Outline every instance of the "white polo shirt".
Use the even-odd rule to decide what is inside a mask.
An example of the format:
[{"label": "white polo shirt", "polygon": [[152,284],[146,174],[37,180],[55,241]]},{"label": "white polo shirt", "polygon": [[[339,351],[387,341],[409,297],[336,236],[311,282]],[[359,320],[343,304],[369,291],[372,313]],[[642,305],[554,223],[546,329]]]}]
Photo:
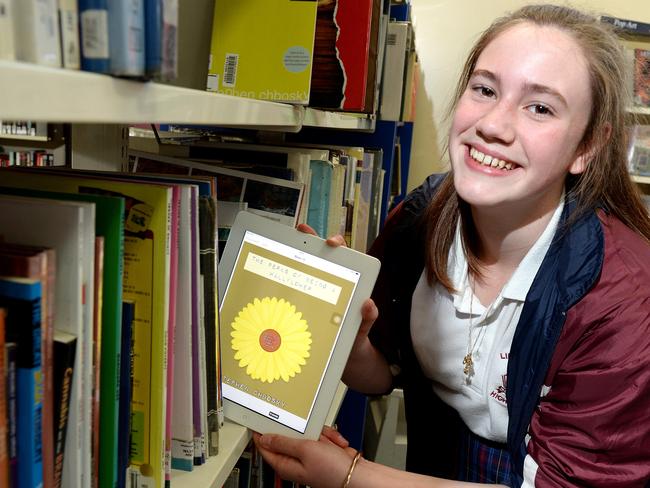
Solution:
[{"label": "white polo shirt", "polygon": [[[411,312],[411,335],[415,353],[426,376],[431,379],[434,392],[446,403],[455,409],[472,432],[486,439],[504,443],[507,438],[508,416],[506,398],[507,370],[508,357],[514,334],[528,291],[553,240],[564,205],[564,195],[546,228],[526,255],[494,301],[485,307],[473,293],[468,283],[468,265],[462,247],[459,222],[448,260],[448,274],[457,293],[452,295],[441,285],[428,286],[424,271],[413,294]],[[470,301],[472,302],[471,343],[474,347],[472,356],[474,373],[468,381],[464,371],[463,359],[468,352],[468,336],[470,324]]]}]

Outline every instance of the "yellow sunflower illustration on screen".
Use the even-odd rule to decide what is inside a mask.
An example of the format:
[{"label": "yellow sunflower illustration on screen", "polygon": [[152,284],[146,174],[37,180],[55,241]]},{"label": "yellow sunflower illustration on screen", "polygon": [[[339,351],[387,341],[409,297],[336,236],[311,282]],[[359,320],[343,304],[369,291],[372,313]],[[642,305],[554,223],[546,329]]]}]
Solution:
[{"label": "yellow sunflower illustration on screen", "polygon": [[246,373],[254,379],[269,383],[281,379],[287,382],[299,372],[310,355],[311,334],[301,312],[297,312],[295,306],[283,299],[265,297],[261,299],[256,298],[242,309],[232,323],[231,344],[240,367],[246,368]]}]

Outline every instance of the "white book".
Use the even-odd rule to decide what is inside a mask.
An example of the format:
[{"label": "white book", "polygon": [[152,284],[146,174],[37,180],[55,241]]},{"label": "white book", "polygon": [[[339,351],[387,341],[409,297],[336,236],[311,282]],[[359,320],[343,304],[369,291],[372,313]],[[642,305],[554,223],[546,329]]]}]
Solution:
[{"label": "white book", "polygon": [[0,0],[0,60],[15,60],[14,22],[13,15],[13,0]]},{"label": "white book", "polygon": [[46,66],[61,67],[60,40],[57,0],[19,0],[14,2],[14,26],[16,59]]},{"label": "white book", "polygon": [[91,450],[91,440],[92,334],[92,317],[94,273],[95,205],[91,203],[71,202],[24,197],[0,196],[0,233],[6,241],[54,248],[56,252],[56,275],[54,329],[77,335],[78,343],[72,385],[67,437],[65,449],[62,486],[90,488],[91,472],[90,454]]},{"label": "white book", "polygon": [[[192,310],[194,299],[192,295],[193,268],[192,263],[194,256],[198,256],[198,249],[192,249],[192,242],[198,243],[198,236],[194,236],[198,231],[198,222],[192,223],[192,215],[198,215],[197,187],[192,185],[177,185],[181,188],[180,214],[178,234],[178,267],[176,289],[176,323],[174,335],[173,384],[173,396],[171,418],[171,452],[173,468],[191,471],[193,467],[193,413],[192,386],[193,382],[192,359]],[[195,211],[191,210],[194,203]]]},{"label": "white book", "polygon": [[402,104],[403,85],[406,59],[406,55],[408,48],[408,35],[410,27],[410,22],[390,22],[388,26],[381,92],[380,117],[383,120],[389,120],[396,121],[400,120]]},{"label": "white book", "polygon": [[80,45],[79,22],[79,17],[77,0],[58,0],[59,20],[59,26],[61,34],[61,50],[62,64],[64,68],[73,69],[80,69]]}]

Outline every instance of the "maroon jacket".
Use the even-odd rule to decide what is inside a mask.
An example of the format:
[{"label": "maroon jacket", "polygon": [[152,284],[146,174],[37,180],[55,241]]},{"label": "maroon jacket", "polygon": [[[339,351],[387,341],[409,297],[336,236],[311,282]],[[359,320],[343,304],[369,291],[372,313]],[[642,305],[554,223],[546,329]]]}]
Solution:
[{"label": "maroon jacket", "polygon": [[[512,459],[514,471],[510,486],[532,486],[523,481],[532,473],[535,487],[650,487],[650,245],[614,217],[603,212],[586,214],[562,231],[562,225],[576,206],[568,201],[556,236],[528,293],[509,355],[507,395],[509,418],[507,447]],[[373,296],[380,313],[369,337],[390,363],[400,368],[394,385],[404,388],[408,441],[407,470],[450,478],[454,478],[460,417],[436,397],[414,354],[410,334],[410,312],[411,296],[424,267],[424,242],[422,214],[442,178],[437,174],[415,191],[392,214],[370,252],[382,260],[382,268]]]}]

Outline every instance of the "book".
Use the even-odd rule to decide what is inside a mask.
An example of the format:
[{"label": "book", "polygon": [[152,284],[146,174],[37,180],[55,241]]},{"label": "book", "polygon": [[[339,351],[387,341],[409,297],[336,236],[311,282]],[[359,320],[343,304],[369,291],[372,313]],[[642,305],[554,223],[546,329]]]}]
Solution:
[{"label": "book", "polygon": [[9,467],[8,438],[8,420],[7,399],[8,395],[7,384],[7,376],[5,356],[5,310],[0,308],[0,486],[9,487]]},{"label": "book", "polygon": [[145,73],[145,53],[144,10],[144,0],[110,0],[108,4],[108,21],[110,64],[110,73],[115,76],[134,77],[143,77]]},{"label": "book", "polygon": [[282,0],[271,2],[264,0],[250,0],[243,2],[234,2],[227,0],[216,0],[214,10],[207,84],[207,90],[235,96],[300,104],[307,104],[309,100],[316,20],[317,2]]},{"label": "book", "polygon": [[391,120],[396,121],[400,120],[402,111],[403,90],[407,51],[410,47],[410,38],[411,26],[409,22],[389,22],[388,27],[385,55],[384,68],[382,79],[380,110],[380,118],[383,120]]},{"label": "book", "polygon": [[145,73],[147,78],[153,78],[160,75],[162,71],[162,54],[163,46],[162,42],[163,16],[163,0],[144,0],[144,13],[145,27],[144,31],[145,37],[144,49],[145,55]]},{"label": "book", "polygon": [[372,112],[372,106],[367,106],[367,90],[374,90],[374,86],[369,86],[369,71],[374,60],[371,50],[373,0],[337,0],[331,1],[319,2],[312,80],[312,90],[310,98],[311,106],[349,111]]},{"label": "book", "polygon": [[96,234],[95,241],[94,283],[93,337],[92,350],[92,366],[93,370],[92,383],[91,415],[92,431],[91,439],[92,447],[91,466],[92,486],[96,488],[99,484],[100,458],[100,425],[101,359],[102,338],[103,330],[102,316],[103,302],[103,295],[104,253],[105,241],[104,237]]},{"label": "book", "polygon": [[129,151],[129,155],[134,159],[134,168],[138,166],[137,158],[152,159],[153,155],[160,166],[186,168],[186,174],[216,176],[218,188],[219,200],[247,202],[249,211],[273,220],[292,226],[296,226],[304,188],[302,184],[278,178],[267,177],[221,167],[214,165],[136,151]]},{"label": "book", "polygon": [[59,28],[61,39],[61,54],[62,64],[64,68],[73,69],[80,69],[81,63],[80,59],[79,28],[79,17],[77,0],[58,0],[58,12]]},{"label": "book", "polygon": [[650,125],[635,125],[628,128],[629,134],[628,161],[628,166],[630,173],[641,175],[650,175]]},{"label": "book", "polygon": [[[105,326],[101,328],[100,367],[100,428],[99,432],[100,444],[100,460],[99,479],[101,488],[114,487],[117,465],[117,439],[119,388],[118,376],[120,357],[121,312],[123,273],[125,198],[87,193],[88,189],[81,188],[85,193],[66,193],[29,189],[30,185],[45,188],[38,183],[43,179],[33,182],[31,173],[18,174],[6,173],[6,177],[1,184],[16,186],[16,189],[5,186],[0,187],[0,193],[9,194],[26,195],[44,198],[51,198],[94,203],[96,208],[95,233],[104,239],[104,259],[106,264],[101,282],[102,294],[101,321]],[[49,189],[71,189],[59,180],[52,178],[48,180]],[[24,185],[28,188],[18,188]]]},{"label": "book", "polygon": [[[92,338],[88,331],[92,330],[90,319],[93,302],[93,269],[90,263],[94,262],[94,205],[91,204],[2,195],[0,199],[0,227],[5,239],[24,244],[50,247],[56,249],[56,283],[54,328],[76,334],[82,345],[76,359],[75,370],[79,372],[74,379],[71,393],[76,408],[70,413],[70,440],[67,444],[65,456],[67,460],[64,466],[64,485],[71,484],[85,488],[90,486],[88,476],[90,472],[90,405],[92,377],[89,355],[91,348]],[[9,178],[9,170],[3,172],[3,185]]]},{"label": "book", "polygon": [[145,20],[145,72],[147,77],[165,80],[172,80],[177,77],[178,51],[178,0],[144,0]]},{"label": "book", "polygon": [[54,396],[55,410],[54,421],[55,428],[54,449],[55,455],[54,484],[55,488],[60,488],[62,484],[64,454],[70,407],[70,394],[74,370],[77,336],[61,331],[55,331],[54,336]]},{"label": "book", "polygon": [[43,475],[41,426],[42,404],[41,347],[41,286],[40,281],[31,279],[4,277],[0,279],[0,306],[6,310],[5,327],[6,340],[17,344],[16,362],[17,426],[17,488],[41,488],[43,481]]},{"label": "book", "polygon": [[330,198],[331,184],[333,166],[329,161],[311,160],[311,170],[312,176],[310,186],[310,191],[307,224],[313,228],[320,237],[325,238],[327,237],[329,203]]},{"label": "book", "polygon": [[108,11],[108,0],[78,0],[80,40],[81,48],[81,67],[83,70],[101,73],[108,73],[110,68],[109,34]]},{"label": "book", "polygon": [[53,427],[54,423],[53,402],[53,333],[55,266],[56,259],[54,250],[36,246],[30,246],[5,243],[0,243],[0,276],[12,276],[40,280],[42,292],[41,311],[41,359],[44,395],[42,401],[42,423],[41,428],[42,440],[43,476],[44,486],[54,486],[54,440]]},{"label": "book", "polygon": [[6,60],[11,61],[15,59],[14,23],[13,14],[13,0],[0,0],[0,60]]},{"label": "book", "polygon": [[641,106],[650,107],[650,50],[642,49],[634,49],[634,95],[633,99],[635,104]]},{"label": "book", "polygon": [[164,80],[175,80],[178,76],[178,60],[179,38],[179,0],[163,0],[162,19],[162,64],[160,77]]},{"label": "book", "polygon": [[122,323],[121,346],[120,381],[118,440],[117,469],[116,488],[126,488],[126,475],[128,467],[130,454],[131,408],[131,394],[133,386],[134,353],[133,342],[133,323],[135,316],[135,303],[131,301],[122,301]]},{"label": "book", "polygon": [[14,20],[15,48],[16,59],[19,60],[51,67],[61,67],[60,36],[58,18],[57,0],[20,0],[14,2]]},{"label": "book", "polygon": [[355,194],[354,214],[352,224],[353,229],[351,235],[350,247],[358,251],[365,253],[368,248],[368,233],[370,218],[370,211],[373,181],[373,166],[374,154],[366,152],[361,162],[361,167],[357,169],[357,190]]},{"label": "book", "polygon": [[7,441],[8,455],[10,488],[17,488],[18,470],[17,426],[17,344],[14,342],[5,342],[6,374],[7,403],[8,435]]}]

